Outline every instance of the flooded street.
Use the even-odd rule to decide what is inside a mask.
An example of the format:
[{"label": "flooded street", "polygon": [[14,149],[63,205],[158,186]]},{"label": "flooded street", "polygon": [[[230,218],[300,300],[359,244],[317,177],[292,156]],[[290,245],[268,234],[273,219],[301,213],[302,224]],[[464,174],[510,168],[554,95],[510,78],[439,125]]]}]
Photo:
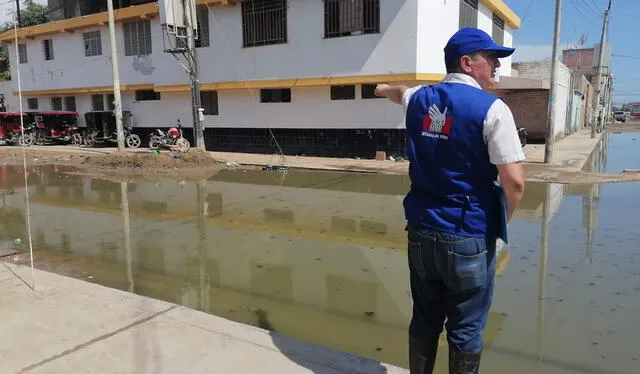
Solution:
[{"label": "flooded street", "polygon": [[[175,181],[123,183],[71,174],[69,168],[45,165],[32,168],[29,173],[33,246],[39,267],[104,285],[176,303],[303,340],[404,367],[408,366],[407,327],[411,313],[402,199],[409,186],[408,176],[302,171],[281,172],[234,169],[224,170],[198,183]],[[640,234],[637,223],[640,209],[640,183],[590,184],[561,185],[530,182],[511,228],[512,244],[500,253],[494,302],[485,336],[487,350],[480,368],[487,373],[529,373],[636,373],[640,364],[637,317],[640,313]],[[0,235],[3,243],[21,238],[20,252],[25,250],[26,235],[24,181],[21,167],[1,166]],[[615,172],[640,166],[640,133],[610,134],[587,166],[595,171]],[[444,373],[446,348],[442,339],[439,372]],[[277,347],[279,336],[272,335]]]}]

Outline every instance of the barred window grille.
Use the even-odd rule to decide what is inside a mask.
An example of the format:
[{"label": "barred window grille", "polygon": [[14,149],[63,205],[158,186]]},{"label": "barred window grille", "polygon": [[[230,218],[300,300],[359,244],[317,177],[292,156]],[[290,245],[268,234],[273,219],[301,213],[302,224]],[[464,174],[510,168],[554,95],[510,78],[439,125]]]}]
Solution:
[{"label": "barred window grille", "polygon": [[85,56],[90,57],[88,56],[93,56],[102,55],[101,40],[101,35],[100,31],[92,31],[94,32],[83,33],[83,37],[85,52]]},{"label": "barred window grille", "polygon": [[287,5],[286,0],[250,0],[242,2],[243,47],[249,47],[287,43]]},{"label": "barred window grille", "polygon": [[92,95],[92,105],[93,111],[103,111],[104,109],[104,100],[103,95],[99,94],[101,95]]},{"label": "barred window grille", "polygon": [[52,39],[47,39],[43,41],[44,50],[45,60],[49,61],[54,59],[54,56],[53,43]]},{"label": "barred window grille", "polygon": [[36,98],[30,98],[27,100],[27,104],[28,110],[37,110],[39,106],[38,99]]},{"label": "barred window grille", "polygon": [[378,99],[383,98],[383,97],[375,95],[375,91],[377,84],[363,84],[361,87],[361,98],[364,99]]},{"label": "barred window grille", "polygon": [[196,48],[209,47],[210,43],[209,28],[209,14],[207,8],[199,8],[197,15],[197,25],[198,37],[195,41]]},{"label": "barred window grille", "polygon": [[266,103],[291,102],[291,88],[282,88],[280,89],[261,89],[260,94],[260,99],[261,103]]},{"label": "barred window grille", "polygon": [[355,85],[336,85],[331,87],[330,92],[331,96],[331,100],[355,100]]},{"label": "barred window grille", "polygon": [[218,108],[218,95],[217,91],[201,91],[201,103],[204,110],[204,115],[219,115]]},{"label": "barred window grille", "polygon": [[376,33],[380,33],[380,0],[324,0],[325,16],[325,38],[329,38],[356,35]]},{"label": "barred window grille", "polygon": [[161,100],[161,94],[160,92],[156,92],[153,90],[139,90],[135,91],[135,100],[138,101],[150,101]]},{"label": "barred window grille", "polygon": [[142,20],[140,21],[128,22],[123,24],[124,30],[124,34],[125,56],[135,56],[148,55],[152,53],[151,28],[149,20]]},{"label": "barred window grille", "polygon": [[107,109],[111,111],[115,110],[115,95],[113,94],[108,94],[107,96],[106,94],[107,102]]},{"label": "barred window grille", "polygon": [[19,59],[19,63],[27,63],[28,61],[26,44],[23,43],[18,45],[18,51]]},{"label": "barred window grille", "polygon": [[67,111],[76,111],[76,101],[74,96],[67,96],[69,97],[65,97],[65,107]]},{"label": "barred window grille", "polygon": [[51,107],[53,111],[62,111],[62,98],[60,97],[52,97],[51,100]]},{"label": "barred window grille", "polygon": [[460,0],[460,4],[459,27],[461,29],[467,27],[471,27],[476,28],[478,21],[478,0]]},{"label": "barred window grille", "polygon": [[504,22],[499,16],[494,13],[493,16],[493,20],[492,37],[493,39],[498,45],[503,46],[504,44]]}]

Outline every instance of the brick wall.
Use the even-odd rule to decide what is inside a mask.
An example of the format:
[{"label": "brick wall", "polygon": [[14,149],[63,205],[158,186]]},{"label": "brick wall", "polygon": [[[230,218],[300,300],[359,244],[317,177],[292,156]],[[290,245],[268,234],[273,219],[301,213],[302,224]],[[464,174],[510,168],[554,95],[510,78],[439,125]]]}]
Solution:
[{"label": "brick wall", "polygon": [[520,90],[505,93],[501,95],[510,108],[514,116],[517,128],[525,127],[530,139],[540,140],[544,140],[546,135],[546,128],[548,113],[548,90]]},{"label": "brick wall", "polygon": [[[521,62],[513,64],[513,69],[518,70],[519,78],[550,80],[551,74],[551,61],[544,61],[542,62]],[[558,79],[561,81],[571,73],[571,70],[561,63],[558,63]]]}]

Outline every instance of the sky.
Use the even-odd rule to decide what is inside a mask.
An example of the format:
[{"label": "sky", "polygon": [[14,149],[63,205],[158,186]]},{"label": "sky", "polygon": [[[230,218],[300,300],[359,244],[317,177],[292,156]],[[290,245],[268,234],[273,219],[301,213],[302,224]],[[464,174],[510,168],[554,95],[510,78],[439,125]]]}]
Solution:
[{"label": "sky", "polygon": [[[618,105],[629,102],[640,101],[640,73],[636,66],[640,63],[640,44],[636,41],[639,24],[637,20],[640,9],[640,0],[612,0],[607,37],[607,42],[611,44],[613,57],[611,67],[614,78],[614,104]],[[522,20],[521,28],[514,32],[515,61],[551,60],[554,26],[556,0],[503,0]],[[581,35],[587,36],[584,48],[591,48],[600,41],[605,11],[609,0],[562,0],[560,43],[559,58],[562,50],[572,46],[579,47]]]}]

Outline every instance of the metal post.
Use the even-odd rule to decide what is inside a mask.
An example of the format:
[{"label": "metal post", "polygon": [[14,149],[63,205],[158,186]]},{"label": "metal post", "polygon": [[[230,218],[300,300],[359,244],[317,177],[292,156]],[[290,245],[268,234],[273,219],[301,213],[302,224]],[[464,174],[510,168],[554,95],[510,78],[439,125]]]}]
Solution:
[{"label": "metal post", "polygon": [[16,0],[16,13],[18,28],[21,28],[22,26],[21,16],[20,11],[20,0]]},{"label": "metal post", "polygon": [[[195,34],[192,27],[197,25],[190,25],[187,21],[187,32],[188,52],[190,56],[190,71],[192,98],[192,113],[193,119],[194,139],[196,148],[202,151],[205,151],[204,137],[203,130],[202,121],[200,117],[201,100],[198,62],[197,51],[195,45]],[[188,13],[185,4],[185,17]]]},{"label": "metal post", "polygon": [[601,85],[602,67],[604,55],[604,44],[605,40],[608,21],[609,12],[611,7],[611,0],[609,0],[608,7],[606,11],[605,10],[603,25],[601,35],[599,56],[597,68],[596,85],[595,119],[592,123],[591,134],[591,138],[596,138],[596,128],[600,120],[604,121],[604,110],[602,115],[600,111],[601,89]]},{"label": "metal post", "polygon": [[109,29],[112,60],[112,65],[114,85],[114,101],[115,99],[114,107],[116,123],[117,137],[118,151],[124,151],[125,147],[124,140],[124,132],[122,119],[121,95],[117,52],[115,32],[115,27],[113,5],[111,0],[107,0],[108,9]]},{"label": "metal post", "polygon": [[549,105],[545,147],[544,163],[550,163],[553,156],[554,130],[555,126],[556,100],[557,73],[558,67],[558,50],[560,31],[561,9],[562,0],[556,0],[555,20],[552,57],[551,76],[550,82]]}]

